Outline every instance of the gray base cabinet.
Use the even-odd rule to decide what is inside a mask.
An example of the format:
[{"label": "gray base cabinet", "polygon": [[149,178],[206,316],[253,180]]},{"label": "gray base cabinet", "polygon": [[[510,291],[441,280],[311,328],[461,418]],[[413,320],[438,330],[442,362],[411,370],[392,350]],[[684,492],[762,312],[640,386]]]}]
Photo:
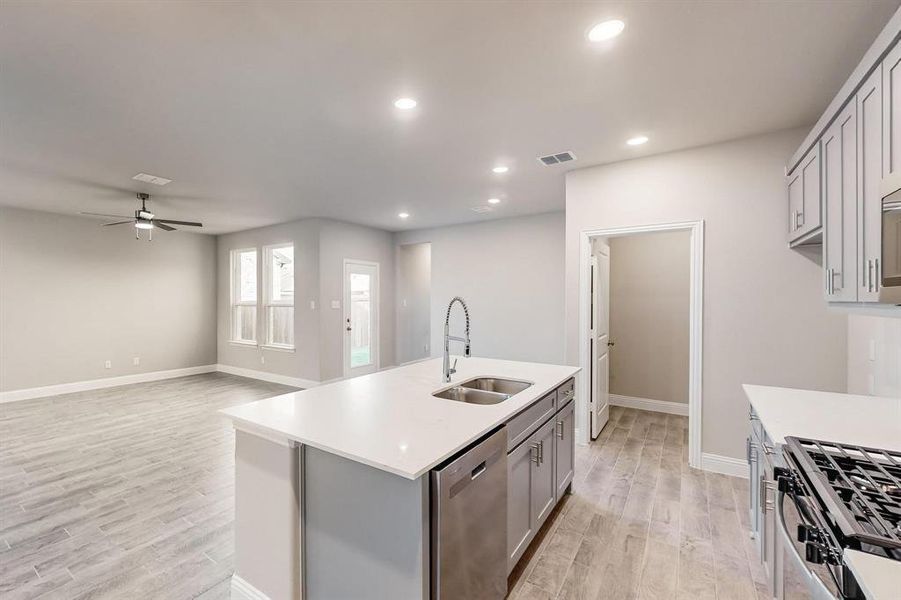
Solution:
[{"label": "gray base cabinet", "polygon": [[[508,426],[513,428],[521,442],[510,450],[507,457],[508,480],[507,485],[507,538],[508,574],[513,569],[572,481],[574,473],[574,422],[573,381],[571,380],[559,388],[553,399],[551,411],[546,410],[547,396],[512,419]],[[559,402],[560,398],[564,398],[563,407]]]}]

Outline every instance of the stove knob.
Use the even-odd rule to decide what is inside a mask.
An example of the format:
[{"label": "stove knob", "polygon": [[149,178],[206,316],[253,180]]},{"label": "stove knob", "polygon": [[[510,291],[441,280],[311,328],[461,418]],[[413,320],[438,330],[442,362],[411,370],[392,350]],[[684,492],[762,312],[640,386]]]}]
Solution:
[{"label": "stove knob", "polygon": [[797,540],[800,542],[819,542],[821,538],[818,528],[810,525],[802,524],[797,525]]},{"label": "stove knob", "polygon": [[805,546],[806,561],[815,564],[823,564],[826,560],[826,556],[819,544],[808,542]]}]

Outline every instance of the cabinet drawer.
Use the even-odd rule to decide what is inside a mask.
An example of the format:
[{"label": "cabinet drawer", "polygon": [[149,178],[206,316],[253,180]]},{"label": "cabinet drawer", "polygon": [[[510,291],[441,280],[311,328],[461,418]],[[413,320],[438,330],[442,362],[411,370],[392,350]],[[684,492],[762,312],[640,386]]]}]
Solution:
[{"label": "cabinet drawer", "polygon": [[556,391],[553,391],[511,419],[506,425],[508,442],[507,447],[508,451],[514,448],[522,442],[555,412],[556,400]]},{"label": "cabinet drawer", "polygon": [[571,379],[566,382],[557,388],[556,409],[558,411],[566,405],[574,396],[574,379]]}]

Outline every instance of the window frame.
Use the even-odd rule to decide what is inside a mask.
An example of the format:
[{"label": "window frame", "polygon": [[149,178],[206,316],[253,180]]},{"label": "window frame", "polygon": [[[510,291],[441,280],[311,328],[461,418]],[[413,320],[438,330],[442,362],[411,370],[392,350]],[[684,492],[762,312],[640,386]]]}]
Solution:
[{"label": "window frame", "polygon": [[[255,246],[254,247],[230,249],[230,343],[238,345],[258,347],[259,303],[259,250]],[[241,300],[240,290],[241,280],[239,271],[241,254],[253,252],[255,256],[256,270],[254,276],[256,291],[256,299],[252,301]],[[256,308],[253,324],[253,340],[241,339],[238,334],[238,328],[237,307],[252,306]]]},{"label": "window frame", "polygon": [[296,249],[293,241],[264,245],[262,249],[263,259],[263,276],[261,281],[262,289],[262,310],[259,316],[263,323],[263,342],[261,346],[267,349],[288,352],[294,352],[296,348],[295,329],[292,333],[293,344],[283,344],[273,343],[270,327],[270,309],[274,307],[290,307],[292,311],[292,323],[296,323],[296,254],[292,265],[295,271],[295,291],[290,302],[272,299],[272,252],[281,248],[289,248]]}]

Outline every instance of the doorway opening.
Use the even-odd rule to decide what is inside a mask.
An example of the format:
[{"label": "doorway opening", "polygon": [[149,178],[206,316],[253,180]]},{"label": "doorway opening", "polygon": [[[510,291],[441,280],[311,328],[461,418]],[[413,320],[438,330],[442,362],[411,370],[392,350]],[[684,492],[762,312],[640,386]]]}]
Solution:
[{"label": "doorway opening", "polygon": [[347,378],[379,371],[379,264],[374,262],[345,259],[344,267],[344,374]]},{"label": "doorway opening", "polygon": [[584,373],[580,380],[578,437],[583,444],[597,438],[613,416],[635,409],[688,416],[689,465],[701,467],[701,343],[703,276],[703,221],[583,231],[580,242],[580,363]]}]

